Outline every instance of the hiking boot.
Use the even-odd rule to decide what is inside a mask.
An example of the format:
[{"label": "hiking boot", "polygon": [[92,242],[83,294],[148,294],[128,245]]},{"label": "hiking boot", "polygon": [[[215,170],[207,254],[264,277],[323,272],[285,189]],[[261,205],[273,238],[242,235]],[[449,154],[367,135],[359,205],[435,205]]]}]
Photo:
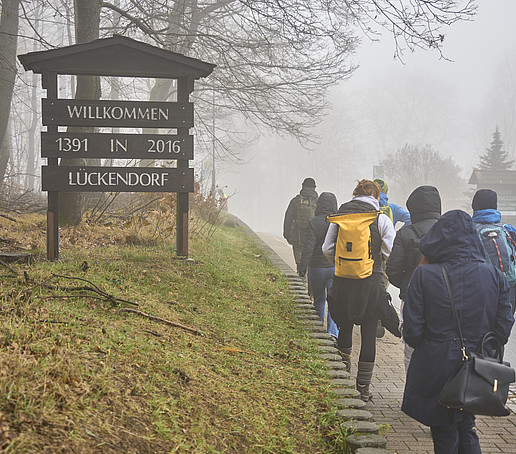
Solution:
[{"label": "hiking boot", "polygon": [[360,394],[360,399],[365,402],[370,402],[368,401],[372,400],[373,395],[372,394],[369,390],[369,384],[362,386],[357,382],[356,387]]},{"label": "hiking boot", "polygon": [[356,387],[360,394],[360,398],[365,402],[372,400],[372,394],[369,389],[372,377],[374,366],[374,362],[364,362],[358,361],[358,369],[356,381]]},{"label": "hiking boot", "polygon": [[378,320],[377,324],[376,333],[376,337],[378,338],[382,338],[385,334],[385,329],[382,325],[380,320]]},{"label": "hiking boot", "polygon": [[339,347],[335,342],[335,348],[336,348],[339,355],[340,355],[345,366],[345,371],[350,373],[351,369],[351,355],[352,349],[351,347],[347,348],[343,348]]}]

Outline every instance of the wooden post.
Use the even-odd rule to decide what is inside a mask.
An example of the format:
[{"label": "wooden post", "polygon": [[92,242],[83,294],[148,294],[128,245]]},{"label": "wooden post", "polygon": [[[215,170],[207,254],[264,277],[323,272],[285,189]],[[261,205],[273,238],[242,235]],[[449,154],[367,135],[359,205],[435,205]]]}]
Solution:
[{"label": "wooden post", "polygon": [[[188,240],[189,230],[188,226],[189,216],[189,192],[178,192],[176,198],[177,205],[176,210],[176,255],[184,257],[188,257]],[[194,88],[194,81],[192,77],[181,77],[177,79],[177,102],[189,102],[190,93],[192,93]],[[189,161],[185,160],[177,160],[177,168],[189,168]],[[189,128],[177,128],[178,134],[189,134]]]},{"label": "wooden post", "polygon": [[[59,234],[58,211],[58,205],[59,193],[54,191],[49,191],[47,195],[47,259],[53,261],[59,259]],[[47,90],[47,99],[57,99],[58,95],[58,77],[57,73],[51,72],[46,72],[42,74],[42,87]],[[47,131],[53,133],[58,133],[58,125],[47,125]],[[48,158],[48,166],[58,166],[58,158]]]}]

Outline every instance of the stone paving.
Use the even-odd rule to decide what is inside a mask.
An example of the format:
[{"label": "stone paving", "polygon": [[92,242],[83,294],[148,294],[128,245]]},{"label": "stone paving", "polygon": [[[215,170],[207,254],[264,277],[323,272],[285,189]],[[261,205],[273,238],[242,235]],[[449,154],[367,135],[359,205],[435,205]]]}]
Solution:
[{"label": "stone paving", "polygon": [[[388,450],[401,454],[410,453],[433,453],[433,446],[429,429],[405,415],[400,409],[403,395],[404,381],[403,348],[401,342],[387,332],[384,337],[377,340],[377,353],[375,371],[372,384],[373,402],[369,402],[365,408],[371,413],[375,422],[381,425],[388,424],[390,427],[386,434]],[[513,411],[509,417],[500,418],[477,416],[477,432],[479,436],[483,454],[505,453],[516,454],[516,415],[514,411],[516,407],[515,396],[513,392],[510,401],[510,406]],[[353,356],[356,362],[359,344],[359,338],[353,351]]]},{"label": "stone paving", "polygon": [[[386,445],[376,445],[387,449],[378,449],[362,448],[355,452],[386,452],[402,454],[409,453],[430,454],[434,451],[429,429],[402,413],[400,409],[402,400],[404,385],[403,345],[399,340],[387,332],[383,338],[377,340],[377,357],[371,390],[373,394],[373,400],[365,405],[351,391],[345,391],[356,372],[360,342],[359,328],[355,326],[353,354],[352,352],[353,366],[350,376],[340,368],[334,357],[331,339],[319,328],[309,309],[309,303],[296,274],[288,263],[288,258],[284,250],[271,254],[271,261],[288,276],[293,295],[299,304],[297,314],[301,319],[306,316],[303,322],[312,336],[318,339],[321,344],[321,352],[327,364],[329,376],[340,381],[335,382],[344,398],[339,400],[339,405],[346,407],[341,410],[342,418],[355,420],[345,424],[370,424],[370,418],[375,422],[368,429],[364,426],[363,432],[378,433],[378,428],[386,440]],[[513,411],[509,417],[500,418],[477,416],[477,430],[483,454],[493,454],[497,453],[516,454],[516,388],[512,387],[508,405]],[[271,244],[263,237],[276,251],[279,241]],[[355,441],[360,442],[357,436]]]}]

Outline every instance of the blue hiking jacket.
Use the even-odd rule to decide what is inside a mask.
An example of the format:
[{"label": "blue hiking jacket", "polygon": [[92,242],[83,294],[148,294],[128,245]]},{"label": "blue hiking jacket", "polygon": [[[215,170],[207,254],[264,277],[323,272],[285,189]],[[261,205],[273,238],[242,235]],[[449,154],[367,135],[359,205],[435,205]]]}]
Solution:
[{"label": "blue hiking jacket", "polygon": [[411,223],[410,217],[410,213],[397,204],[391,203],[388,201],[388,197],[383,191],[380,195],[379,203],[381,208],[388,205],[391,209],[393,216],[393,224],[395,228],[397,223],[398,222],[402,222],[406,225],[410,225]]},{"label": "blue hiking jacket", "polygon": [[[498,210],[494,209],[485,209],[483,210],[479,210],[474,212],[472,218],[474,223],[487,224],[493,224],[501,222],[501,214]],[[509,224],[504,224],[505,228],[510,235],[515,242],[516,240],[516,229],[513,225]]]}]

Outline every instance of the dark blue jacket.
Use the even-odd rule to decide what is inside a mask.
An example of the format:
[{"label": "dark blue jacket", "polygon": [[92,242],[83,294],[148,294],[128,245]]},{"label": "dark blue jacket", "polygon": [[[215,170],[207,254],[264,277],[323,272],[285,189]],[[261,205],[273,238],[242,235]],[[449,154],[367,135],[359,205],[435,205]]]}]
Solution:
[{"label": "dark blue jacket", "polygon": [[469,215],[462,210],[454,210],[444,214],[421,240],[420,251],[431,264],[419,266],[415,271],[410,282],[403,311],[403,334],[407,343],[415,348],[407,374],[402,410],[411,417],[428,426],[445,426],[451,424],[459,412],[439,405],[438,400],[439,393],[445,381],[459,365],[461,354],[457,331],[440,265],[442,263],[448,273],[466,347],[467,354],[478,351],[481,339],[487,331],[494,331],[503,343],[507,342],[514,321],[508,298],[508,286],[505,278],[499,270],[484,262],[480,240]]}]

